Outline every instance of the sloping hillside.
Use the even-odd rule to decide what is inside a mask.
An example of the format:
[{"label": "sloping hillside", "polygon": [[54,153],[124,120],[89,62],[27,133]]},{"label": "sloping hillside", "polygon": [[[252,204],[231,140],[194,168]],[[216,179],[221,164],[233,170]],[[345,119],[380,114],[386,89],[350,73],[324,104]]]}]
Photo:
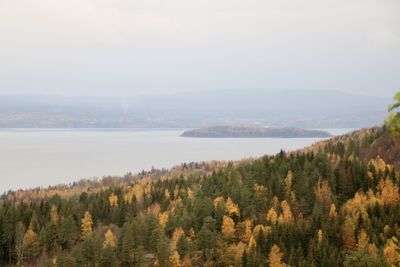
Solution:
[{"label": "sloping hillside", "polygon": [[371,159],[379,156],[386,162],[395,165],[398,169],[400,166],[400,138],[393,138],[385,127],[374,127],[376,128],[361,129],[345,135],[335,137],[328,140],[321,141],[316,143],[311,146],[295,152],[311,152],[315,153],[319,152],[328,153],[334,153],[346,158],[353,154],[355,155],[366,163]]}]

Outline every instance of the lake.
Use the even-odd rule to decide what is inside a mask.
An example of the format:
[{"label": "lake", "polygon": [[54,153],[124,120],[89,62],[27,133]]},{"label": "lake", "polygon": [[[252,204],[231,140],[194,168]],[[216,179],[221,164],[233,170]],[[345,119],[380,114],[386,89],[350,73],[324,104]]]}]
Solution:
[{"label": "lake", "polygon": [[[274,154],[282,150],[293,150],[307,146],[324,138],[293,138],[289,139],[275,138],[184,138],[179,136],[185,129],[52,129],[0,129],[0,192],[13,189],[52,185],[63,183],[69,183],[84,178],[102,177],[106,175],[123,175],[129,172],[134,173],[152,168],[167,168],[186,162],[208,160],[233,160],[248,157],[257,157],[267,154]],[[348,132],[355,129],[321,129],[326,130],[335,135]]]}]

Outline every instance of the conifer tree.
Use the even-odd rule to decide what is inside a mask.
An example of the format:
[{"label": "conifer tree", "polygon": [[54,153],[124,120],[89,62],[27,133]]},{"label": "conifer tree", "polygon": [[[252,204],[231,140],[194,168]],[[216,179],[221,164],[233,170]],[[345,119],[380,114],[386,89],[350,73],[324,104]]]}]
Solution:
[{"label": "conifer tree", "polygon": [[342,228],[342,234],[343,246],[344,250],[349,251],[350,251],[354,250],[356,245],[355,234],[355,227],[353,219],[349,217],[348,216],[345,220],[345,221]]},{"label": "conifer tree", "polygon": [[92,232],[93,231],[92,228],[93,223],[91,214],[87,211],[84,214],[84,216],[81,221],[81,239],[83,240],[87,238]]},{"label": "conifer tree", "polygon": [[115,267],[119,266],[117,256],[115,250],[112,246],[108,245],[102,249],[99,263],[99,267]]},{"label": "conifer tree", "polygon": [[179,266],[181,266],[181,262],[179,253],[175,250],[173,250],[169,258],[169,260],[171,264],[171,266],[181,267]]},{"label": "conifer tree", "polygon": [[16,246],[15,244],[15,249],[17,256],[17,265],[21,265],[24,255],[24,248],[23,244],[25,231],[25,228],[22,222],[18,222],[16,226],[15,235],[15,240]]},{"label": "conifer tree", "polygon": [[33,263],[39,255],[40,253],[40,245],[37,234],[33,231],[33,227],[31,225],[26,232],[23,239],[23,245],[22,243],[23,249],[23,257],[25,261],[29,263]]},{"label": "conifer tree", "polygon": [[234,236],[235,230],[235,224],[233,220],[229,217],[228,216],[224,216],[223,218],[223,222],[221,231],[222,235],[225,240],[229,240]]},{"label": "conifer tree", "polygon": [[284,265],[283,260],[282,262],[283,253],[281,252],[279,247],[275,244],[274,244],[271,249],[269,255],[268,253],[268,258],[269,266],[272,267],[283,267]]},{"label": "conifer tree", "polygon": [[271,224],[275,224],[277,222],[278,218],[278,216],[274,208],[272,207],[268,212],[266,216],[267,221],[271,223]]},{"label": "conifer tree", "polygon": [[108,229],[106,233],[105,234],[105,239],[103,243],[103,247],[105,248],[105,247],[109,246],[113,248],[115,248],[117,245],[117,239],[111,230],[112,229]]},{"label": "conifer tree", "polygon": [[392,237],[387,243],[388,243],[384,249],[383,252],[386,262],[392,266],[399,266],[400,264],[400,249],[398,245],[398,241],[396,237]]},{"label": "conifer tree", "polygon": [[109,203],[111,207],[115,207],[118,206],[118,196],[113,193],[109,196]]}]

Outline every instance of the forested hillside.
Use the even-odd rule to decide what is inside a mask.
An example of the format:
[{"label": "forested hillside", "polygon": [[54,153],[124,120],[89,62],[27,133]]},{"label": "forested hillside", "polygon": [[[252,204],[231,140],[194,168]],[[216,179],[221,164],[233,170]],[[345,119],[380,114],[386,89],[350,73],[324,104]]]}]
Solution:
[{"label": "forested hillside", "polygon": [[84,190],[79,191],[79,184],[62,190],[56,189],[30,191],[35,197],[29,198],[27,191],[10,192],[3,197],[0,213],[0,265],[49,266],[289,266],[399,266],[400,210],[399,173],[395,170],[399,163],[400,138],[393,139],[385,128],[374,128],[360,131],[317,144],[310,148],[288,154],[284,152],[254,160],[245,160],[241,162],[186,164],[169,171],[154,171],[140,176],[110,179],[106,182],[98,182],[95,187],[83,183]]}]

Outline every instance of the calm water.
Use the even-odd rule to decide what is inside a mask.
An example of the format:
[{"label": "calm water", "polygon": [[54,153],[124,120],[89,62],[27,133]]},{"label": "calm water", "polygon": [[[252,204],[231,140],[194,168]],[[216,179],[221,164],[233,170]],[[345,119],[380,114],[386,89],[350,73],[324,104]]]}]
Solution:
[{"label": "calm water", "polygon": [[[232,160],[247,157],[255,157],[267,154],[275,154],[282,149],[287,150],[297,149],[311,144],[322,138],[298,138],[288,139],[268,138],[246,139],[183,138],[179,136],[184,130],[128,130],[121,129],[97,130],[81,129],[77,130],[31,129],[0,129],[0,193],[6,190],[12,189],[51,185],[76,181],[82,178],[101,177],[105,175],[123,175],[128,172],[136,172],[153,167],[160,168],[167,168],[185,162],[207,160]],[[340,134],[351,131],[353,129],[326,129],[333,134]]]}]

